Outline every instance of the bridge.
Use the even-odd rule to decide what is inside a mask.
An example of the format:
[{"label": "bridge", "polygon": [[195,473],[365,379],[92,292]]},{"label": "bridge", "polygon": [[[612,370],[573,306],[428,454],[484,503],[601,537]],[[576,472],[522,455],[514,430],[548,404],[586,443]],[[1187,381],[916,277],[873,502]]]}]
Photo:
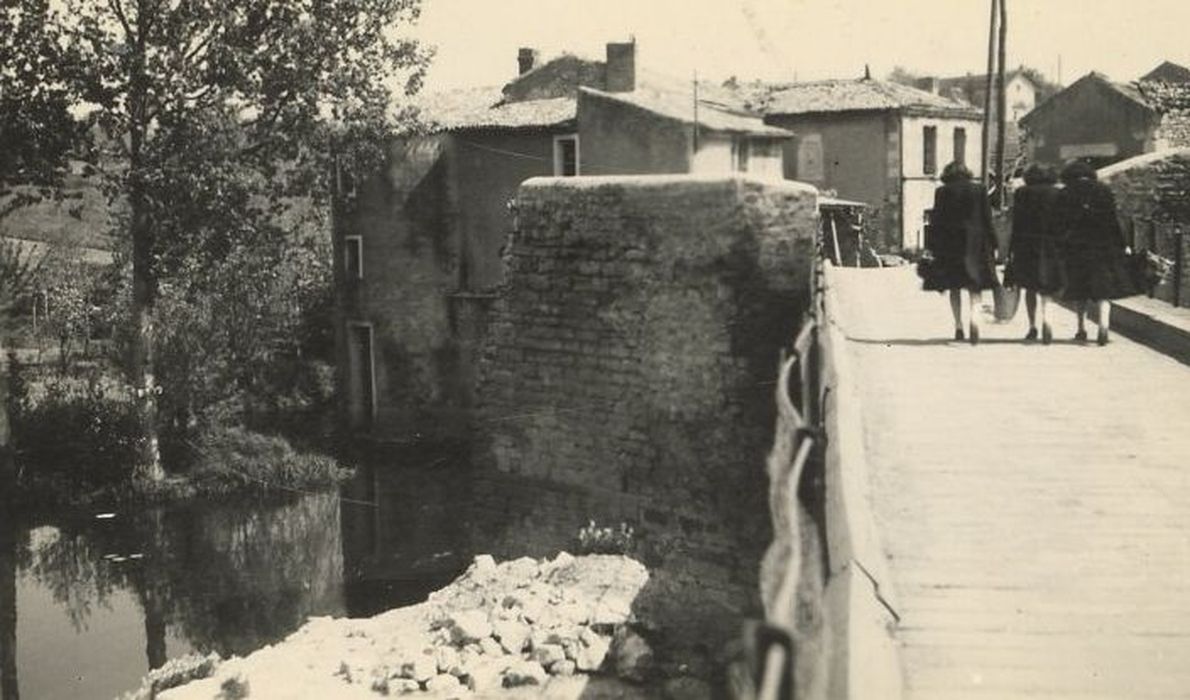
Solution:
[{"label": "bridge", "polygon": [[[804,445],[816,443],[825,474],[825,637],[810,644],[830,649],[825,679],[797,678],[797,697],[868,698],[1170,698],[1190,695],[1190,433],[1190,367],[1117,334],[1107,346],[1074,342],[1075,315],[1051,304],[1054,344],[1025,343],[1025,309],[1011,323],[995,324],[989,309],[982,314],[983,340],[976,346],[954,340],[946,298],[922,291],[911,268],[860,269],[826,266],[819,271],[813,317],[802,334],[791,367],[800,364],[800,414],[791,422]],[[772,661],[784,661],[781,645],[773,645],[759,696],[783,695]],[[795,649],[817,633],[800,622],[793,633]],[[793,619],[790,606],[770,605],[770,620]],[[788,468],[799,473],[816,450],[807,447]]]}]

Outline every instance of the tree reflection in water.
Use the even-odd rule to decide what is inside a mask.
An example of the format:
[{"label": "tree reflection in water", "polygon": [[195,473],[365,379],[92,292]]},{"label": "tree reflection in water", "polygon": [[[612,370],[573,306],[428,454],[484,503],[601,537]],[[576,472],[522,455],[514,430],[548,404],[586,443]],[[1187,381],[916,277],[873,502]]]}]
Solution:
[{"label": "tree reflection in water", "polygon": [[[144,617],[147,666],[152,669],[165,663],[167,628],[202,653],[214,651],[224,656],[247,653],[284,637],[313,615],[342,614],[342,554],[337,495],[328,492],[272,504],[248,503],[211,505],[121,513],[111,520],[65,519],[55,520],[56,536],[41,539],[32,546],[22,568],[65,609],[77,631],[85,629],[93,611],[121,589],[134,592]],[[16,624],[0,623],[2,630],[11,637]]]}]

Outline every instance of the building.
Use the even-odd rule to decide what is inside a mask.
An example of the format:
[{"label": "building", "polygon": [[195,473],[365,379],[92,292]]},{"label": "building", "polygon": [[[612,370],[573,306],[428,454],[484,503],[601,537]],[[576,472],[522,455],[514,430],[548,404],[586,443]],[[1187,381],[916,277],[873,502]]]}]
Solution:
[{"label": "building", "polygon": [[1188,83],[1190,83],[1190,68],[1185,67],[1169,61],[1165,61],[1139,79],[1140,82]]},{"label": "building", "polygon": [[[1005,93],[1007,97],[1007,109],[1005,115],[1005,150],[1006,170],[1021,160],[1024,154],[1019,121],[1039,103],[1057,92],[1057,87],[1044,79],[1038,71],[1022,66],[1005,74]],[[930,77],[917,80],[915,84],[920,89],[970,103],[982,111],[987,100],[987,73],[941,78]],[[991,112],[994,125],[998,114],[998,95],[993,84]],[[998,130],[992,129],[989,138],[989,152],[995,154],[998,142]]]},{"label": "building", "polygon": [[865,203],[871,208],[870,216],[878,223],[885,240],[873,242],[887,249],[920,249],[925,210],[930,209],[942,169],[953,160],[964,161],[978,176],[981,162],[982,114],[970,104],[904,85],[865,78],[857,80],[829,80],[770,87],[751,97],[749,104],[765,114],[765,123],[792,131],[796,137],[785,145],[785,176],[834,192],[840,197]]},{"label": "building", "polygon": [[780,144],[792,135],[730,105],[731,95],[695,85],[638,70],[635,42],[607,44],[606,60],[596,62],[567,54],[542,64],[536,51],[520,49],[517,76],[503,87],[454,91],[424,96],[418,106],[425,129],[392,141],[382,171],[364,178],[345,177],[336,208],[335,241],[337,284],[339,365],[345,416],[351,429],[385,440],[430,440],[465,435],[474,402],[475,370],[494,290],[502,283],[502,249],[513,221],[509,203],[521,183],[529,177],[669,173],[741,173],[780,178],[783,153]]},{"label": "building", "polygon": [[1059,167],[1070,160],[1083,159],[1099,167],[1145,153],[1190,145],[1190,84],[1157,81],[1115,82],[1099,73],[1091,72],[1037,107],[1020,121],[1025,134],[1025,152],[1027,160]]}]

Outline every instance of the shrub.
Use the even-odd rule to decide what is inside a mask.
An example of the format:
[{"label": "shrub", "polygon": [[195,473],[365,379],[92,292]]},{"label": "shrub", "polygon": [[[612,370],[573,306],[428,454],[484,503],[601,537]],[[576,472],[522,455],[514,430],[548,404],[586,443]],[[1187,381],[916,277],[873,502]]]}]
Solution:
[{"label": "shrub", "polygon": [[332,458],[318,454],[297,452],[284,438],[259,434],[239,427],[209,429],[204,432],[195,443],[191,477],[199,491],[211,493],[238,491],[266,491],[319,488],[335,484],[350,475],[350,471],[342,467]]},{"label": "shrub", "polygon": [[622,522],[618,529],[607,527],[598,527],[593,520],[579,531],[577,549],[578,554],[629,554],[635,549],[635,533],[632,527]]},{"label": "shrub", "polygon": [[33,384],[30,370],[18,364],[10,365],[10,392],[9,403],[12,437],[23,476],[40,482],[61,483],[74,490],[107,486],[126,482],[130,479],[137,441],[135,406],[129,395],[125,394],[97,368],[87,368],[76,374],[53,374]]}]

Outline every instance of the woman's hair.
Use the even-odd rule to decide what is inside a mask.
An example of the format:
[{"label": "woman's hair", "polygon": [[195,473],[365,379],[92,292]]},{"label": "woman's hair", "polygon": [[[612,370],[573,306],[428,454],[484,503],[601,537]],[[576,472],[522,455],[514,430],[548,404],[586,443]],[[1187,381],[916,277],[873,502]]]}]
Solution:
[{"label": "woman's hair", "polygon": [[945,166],[940,179],[944,183],[948,183],[963,180],[970,180],[973,176],[971,172],[962,162],[954,161]]},{"label": "woman's hair", "polygon": [[1064,183],[1067,183],[1082,179],[1093,180],[1097,180],[1097,175],[1095,170],[1088,162],[1077,160],[1066,165],[1061,174],[1061,178]]},{"label": "woman's hair", "polygon": [[1040,164],[1032,164],[1024,171],[1023,176],[1024,182],[1029,185],[1042,184],[1053,184],[1057,182],[1057,177],[1053,169],[1047,166]]}]

